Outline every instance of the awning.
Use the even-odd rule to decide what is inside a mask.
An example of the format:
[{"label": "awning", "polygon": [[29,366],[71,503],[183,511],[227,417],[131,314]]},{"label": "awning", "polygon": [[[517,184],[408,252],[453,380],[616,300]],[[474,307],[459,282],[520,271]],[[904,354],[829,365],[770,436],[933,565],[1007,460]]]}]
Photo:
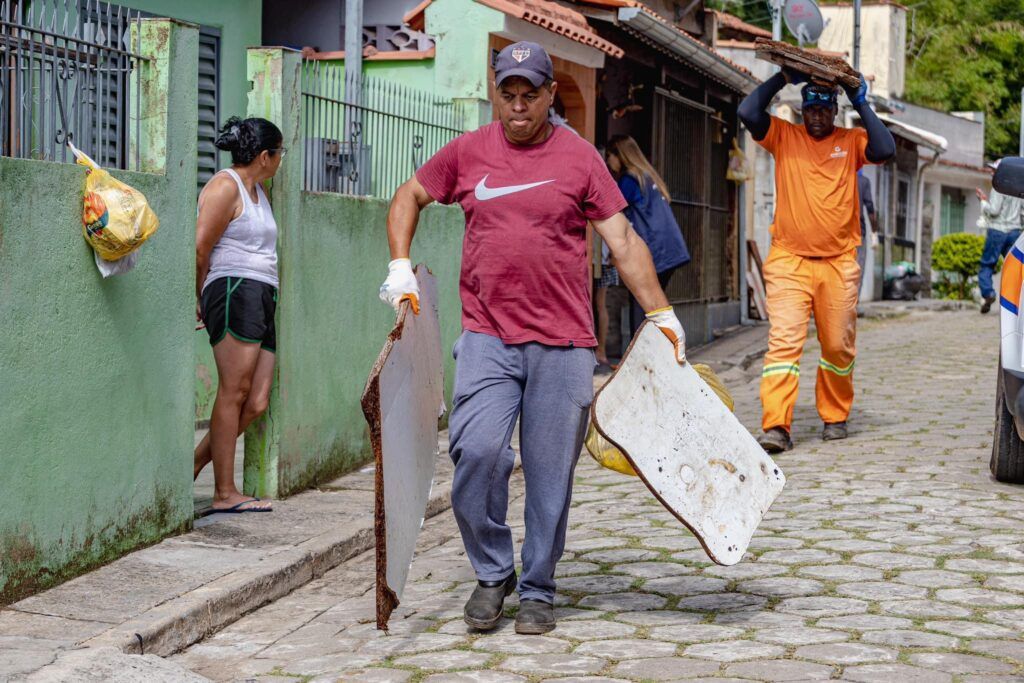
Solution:
[{"label": "awning", "polygon": [[740,93],[748,94],[761,82],[745,69],[727,59],[708,46],[667,22],[647,7],[640,5],[635,7],[623,7],[618,10],[618,23],[641,37],[649,40],[685,62]]},{"label": "awning", "polygon": [[894,133],[917,144],[928,148],[939,154],[944,153],[948,148],[948,140],[942,136],[897,120],[886,114],[877,115],[890,129]]},{"label": "awning", "polygon": [[886,124],[893,133],[918,145],[930,149],[937,154],[941,154],[948,150],[948,142],[946,138],[935,133],[902,122],[887,114],[877,114],[878,118]]},{"label": "awning", "polygon": [[944,167],[966,172],[982,177],[992,178],[994,171],[989,167],[976,165],[944,159],[940,159],[938,165]]}]

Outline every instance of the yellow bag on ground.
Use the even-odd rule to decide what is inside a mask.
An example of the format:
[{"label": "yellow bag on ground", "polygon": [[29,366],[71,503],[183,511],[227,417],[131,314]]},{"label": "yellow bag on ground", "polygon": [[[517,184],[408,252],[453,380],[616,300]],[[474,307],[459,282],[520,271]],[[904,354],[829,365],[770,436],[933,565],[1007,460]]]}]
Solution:
[{"label": "yellow bag on ground", "polygon": [[83,236],[99,256],[105,261],[116,261],[133,252],[158,229],[159,221],[143,194],[134,188],[114,178],[87,155],[69,143],[78,163],[89,169],[86,176],[83,197]]},{"label": "yellow bag on ground", "polygon": [[[637,476],[633,468],[622,453],[598,433],[592,421],[585,442],[585,446],[592,457],[602,466],[620,473],[632,476]],[[709,366],[702,364],[692,364],[693,368],[730,410],[734,410],[734,400],[720,379]]]}]

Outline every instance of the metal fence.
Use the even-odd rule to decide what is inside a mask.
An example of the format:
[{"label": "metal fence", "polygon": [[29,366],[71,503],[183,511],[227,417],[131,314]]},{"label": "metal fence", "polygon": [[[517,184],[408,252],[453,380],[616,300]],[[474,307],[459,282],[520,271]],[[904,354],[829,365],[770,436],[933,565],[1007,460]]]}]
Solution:
[{"label": "metal fence", "polygon": [[729,242],[731,234],[732,209],[734,186],[726,180],[729,139],[721,136],[720,120],[714,108],[658,87],[655,97],[655,120],[654,161],[669,188],[673,212],[679,224],[692,256],[691,262],[674,272],[665,291],[672,304],[705,303],[728,300],[733,294],[729,281],[734,278]]},{"label": "metal fence", "polygon": [[301,89],[303,102],[304,162],[304,188],[309,191],[330,192],[387,198],[427,160],[443,146],[461,133],[459,113],[451,99],[440,98],[429,92],[416,90],[386,80],[363,76],[354,83],[346,83],[343,65],[307,60],[303,65]]},{"label": "metal fence", "polygon": [[139,118],[131,119],[130,110],[141,98],[141,85],[136,68],[146,59],[138,54],[139,14],[127,8],[95,0],[0,0],[0,155],[72,163],[73,157],[65,143],[70,139],[104,168],[139,169]]}]

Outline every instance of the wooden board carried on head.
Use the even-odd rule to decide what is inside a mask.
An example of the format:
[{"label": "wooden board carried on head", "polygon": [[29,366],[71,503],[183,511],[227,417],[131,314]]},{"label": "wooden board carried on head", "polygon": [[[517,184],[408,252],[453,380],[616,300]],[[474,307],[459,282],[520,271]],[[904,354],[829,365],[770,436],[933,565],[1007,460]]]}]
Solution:
[{"label": "wooden board carried on head", "polygon": [[591,414],[598,432],[622,452],[647,486],[663,505],[693,532],[711,559],[718,564],[731,565],[740,562],[759,523],[785,485],[785,476],[776,464],[689,364],[678,365],[671,344],[657,326],[644,322],[615,373],[595,397]]},{"label": "wooden board carried on head", "polygon": [[860,83],[860,75],[841,57],[823,54],[819,52],[798,47],[785,42],[769,40],[764,38],[757,38],[755,42],[755,53],[757,58],[807,74],[812,82],[829,86],[841,85],[852,88],[858,87]]},{"label": "wooden board carried on head", "polygon": [[438,421],[443,402],[444,381],[435,277],[421,263],[415,271],[420,291],[420,313],[414,316],[407,301],[401,304],[395,324],[369,376],[362,398],[362,408],[368,423],[375,460],[376,618],[378,629],[387,630],[389,616],[398,605],[406,582],[418,535],[424,519],[439,450]]}]

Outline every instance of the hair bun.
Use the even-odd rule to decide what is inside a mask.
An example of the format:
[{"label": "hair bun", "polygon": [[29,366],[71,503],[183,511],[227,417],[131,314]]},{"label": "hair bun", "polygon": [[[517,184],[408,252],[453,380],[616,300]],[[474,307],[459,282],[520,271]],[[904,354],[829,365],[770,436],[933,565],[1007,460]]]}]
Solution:
[{"label": "hair bun", "polygon": [[272,123],[260,118],[242,119],[236,116],[228,119],[220,129],[214,144],[219,149],[231,152],[232,164],[247,165],[263,151],[276,149],[280,147],[282,139],[281,131]]},{"label": "hair bun", "polygon": [[219,149],[227,151],[234,151],[240,149],[242,142],[242,131],[241,124],[243,123],[241,119],[237,117],[231,117],[224,125],[216,139],[214,145]]}]

